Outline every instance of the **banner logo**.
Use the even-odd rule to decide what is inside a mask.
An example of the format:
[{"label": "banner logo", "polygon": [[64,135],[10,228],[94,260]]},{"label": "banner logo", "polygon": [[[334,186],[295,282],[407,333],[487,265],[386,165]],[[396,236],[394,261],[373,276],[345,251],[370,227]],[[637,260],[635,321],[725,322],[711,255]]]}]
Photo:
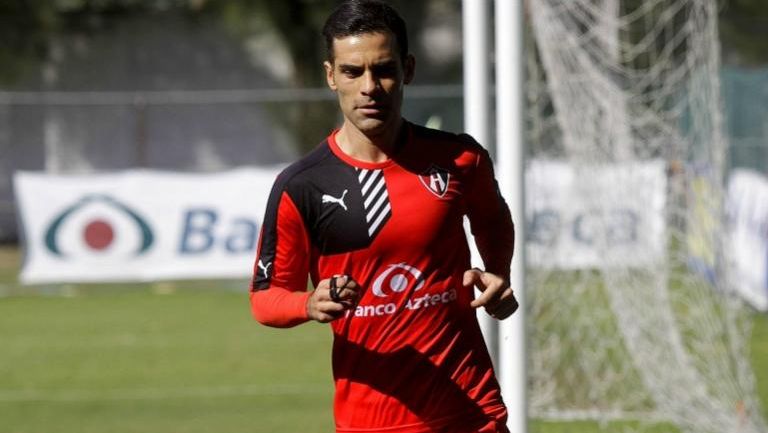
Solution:
[{"label": "banner logo", "polygon": [[[68,233],[67,242],[80,244],[82,249],[94,254],[104,253],[115,248],[115,244],[127,237],[121,236],[119,227],[134,227],[137,234],[135,241],[126,243],[131,244],[130,251],[135,257],[148,251],[154,242],[154,235],[149,225],[143,217],[127,206],[111,197],[104,195],[89,195],[84,197],[71,206],[65,209],[54,218],[46,230],[44,239],[46,248],[55,256],[64,257],[69,255],[63,246],[62,237],[62,232],[80,229],[78,233]],[[100,212],[87,212],[91,207],[100,208]],[[116,222],[117,218],[124,221]]]}]

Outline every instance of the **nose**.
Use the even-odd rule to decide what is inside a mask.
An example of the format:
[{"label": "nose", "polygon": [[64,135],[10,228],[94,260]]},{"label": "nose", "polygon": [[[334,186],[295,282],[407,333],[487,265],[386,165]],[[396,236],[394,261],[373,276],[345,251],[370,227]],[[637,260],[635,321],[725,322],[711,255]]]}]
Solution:
[{"label": "nose", "polygon": [[371,71],[366,71],[361,78],[363,81],[361,87],[361,92],[367,95],[373,93],[378,89],[379,85],[378,79],[374,75]]}]

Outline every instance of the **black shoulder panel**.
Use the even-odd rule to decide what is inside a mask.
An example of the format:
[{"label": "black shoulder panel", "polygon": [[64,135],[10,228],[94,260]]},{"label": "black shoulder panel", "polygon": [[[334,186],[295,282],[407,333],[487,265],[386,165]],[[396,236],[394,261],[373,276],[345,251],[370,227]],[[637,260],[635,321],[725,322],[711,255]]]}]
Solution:
[{"label": "black shoulder panel", "polygon": [[253,284],[254,290],[269,288],[271,274],[269,270],[276,257],[278,209],[283,192],[287,192],[301,215],[313,246],[323,255],[349,252],[368,247],[391,217],[391,203],[382,170],[361,170],[348,165],[334,155],[326,140],[309,154],[287,168],[277,177],[270,194],[263,222],[256,273]]},{"label": "black shoulder panel", "polygon": [[268,201],[263,221],[256,272],[253,283],[253,290],[259,290],[269,288],[272,273],[268,270],[275,260],[277,240],[277,218],[280,201],[283,193],[293,178],[300,175],[304,171],[319,164],[324,160],[333,156],[325,141],[314,150],[298,161],[290,165],[278,175],[272,187]]},{"label": "black shoulder panel", "polygon": [[[331,153],[331,157],[304,170],[292,178],[287,187],[288,193],[299,209],[313,244],[322,255],[335,254],[352,251],[369,246],[383,224],[386,215],[380,219],[374,230],[370,230],[375,220],[370,216],[379,216],[384,209],[389,209],[389,202],[383,174],[380,170],[362,171],[347,164]],[[385,198],[374,213],[369,210],[383,195]],[[363,182],[370,178],[365,175],[376,176],[369,185]],[[368,196],[375,191],[376,197]],[[363,195],[363,187],[368,194]]]},{"label": "black shoulder panel", "polygon": [[460,143],[468,147],[479,150],[484,148],[470,135],[466,133],[457,134],[450,132],[429,128],[419,125],[411,124],[413,135],[416,137],[432,141]]}]

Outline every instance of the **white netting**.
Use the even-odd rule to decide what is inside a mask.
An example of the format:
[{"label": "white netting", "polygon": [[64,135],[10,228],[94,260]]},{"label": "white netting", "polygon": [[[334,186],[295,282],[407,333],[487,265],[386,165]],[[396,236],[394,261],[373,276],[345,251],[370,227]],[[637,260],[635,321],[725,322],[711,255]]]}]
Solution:
[{"label": "white netting", "polygon": [[768,432],[755,397],[752,372],[748,360],[749,320],[737,301],[728,296],[727,277],[722,267],[722,200],[725,154],[719,99],[719,53],[716,0],[529,0],[527,4],[533,36],[528,52],[528,142],[530,146],[527,199],[529,226],[528,304],[530,321],[530,412],[535,418],[638,419],[642,424],[623,423],[621,429],[640,430],[645,422],[671,423],[684,432]]}]

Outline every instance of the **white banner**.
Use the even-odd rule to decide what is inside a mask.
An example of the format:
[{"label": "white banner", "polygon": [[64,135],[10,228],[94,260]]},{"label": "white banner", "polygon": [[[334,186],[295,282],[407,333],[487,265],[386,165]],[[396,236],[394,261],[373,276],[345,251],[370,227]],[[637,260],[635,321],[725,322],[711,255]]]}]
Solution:
[{"label": "white banner", "polygon": [[666,195],[665,164],[661,161],[650,161],[576,167],[562,162],[533,160],[526,173],[526,218],[529,224],[526,246],[531,265],[536,267],[566,269],[579,269],[601,267],[648,267],[665,259],[665,234],[664,211]]},{"label": "white banner", "polygon": [[63,176],[18,171],[14,176],[16,199],[23,227],[26,255],[20,278],[23,283],[152,280],[161,279],[216,278],[248,278],[251,273],[260,226],[270,189],[279,169],[241,169],[219,174],[191,174],[138,170],[117,173],[77,176]]},{"label": "white banner", "polygon": [[[117,173],[78,176],[20,172],[14,175],[17,202],[24,232],[26,255],[20,278],[25,283],[111,281],[210,278],[246,278],[250,276],[261,221],[271,186],[280,168],[242,169],[216,174],[191,174],[138,170]],[[595,167],[575,168],[559,162],[533,161],[527,172],[527,218],[530,224],[527,245],[531,264],[538,267],[573,269],[607,266],[648,266],[664,257],[664,220],[665,180],[663,162],[648,162]]]},{"label": "white banner", "polygon": [[727,195],[726,210],[728,217],[728,253],[731,282],[736,291],[747,301],[756,308],[763,311],[768,311],[768,179],[758,173],[746,170],[734,170],[730,177]]}]

